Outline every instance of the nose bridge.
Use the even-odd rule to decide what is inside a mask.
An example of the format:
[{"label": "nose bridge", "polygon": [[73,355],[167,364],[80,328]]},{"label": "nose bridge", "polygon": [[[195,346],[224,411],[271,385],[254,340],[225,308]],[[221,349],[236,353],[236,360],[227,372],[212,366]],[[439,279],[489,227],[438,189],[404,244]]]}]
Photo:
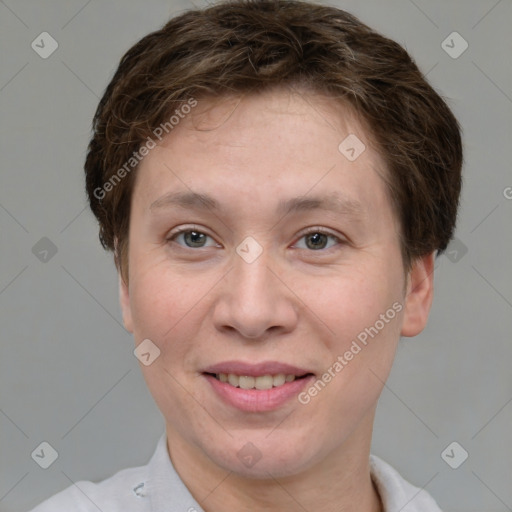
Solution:
[{"label": "nose bridge", "polygon": [[231,287],[232,296],[238,306],[243,309],[247,309],[246,313],[250,314],[251,310],[255,315],[258,311],[261,314],[264,310],[272,306],[272,302],[276,299],[276,293],[280,292],[275,289],[276,283],[272,282],[273,276],[268,267],[272,263],[268,251],[266,251],[253,261],[247,261],[242,257],[238,256],[234,258],[234,266]]},{"label": "nose bridge", "polygon": [[295,309],[286,290],[270,269],[275,265],[270,251],[264,250],[254,259],[246,258],[244,253],[240,254],[240,247],[233,259],[233,266],[224,287],[216,307],[215,321],[218,328],[230,328],[236,330],[243,336],[249,338],[257,338],[263,336],[269,329],[287,331],[292,329],[296,321]]}]

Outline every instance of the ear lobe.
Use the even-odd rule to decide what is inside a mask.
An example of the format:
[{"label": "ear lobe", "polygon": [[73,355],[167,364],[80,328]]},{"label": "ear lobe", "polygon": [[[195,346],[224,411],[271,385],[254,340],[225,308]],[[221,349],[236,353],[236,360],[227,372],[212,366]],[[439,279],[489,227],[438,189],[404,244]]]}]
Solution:
[{"label": "ear lobe", "polygon": [[405,309],[402,326],[401,335],[407,337],[415,336],[423,330],[427,322],[429,313],[431,307],[433,296],[434,263],[435,253],[433,252],[416,260],[413,264],[408,276],[407,289],[405,299]]},{"label": "ear lobe", "polygon": [[128,332],[133,333],[133,325],[131,311],[131,307],[129,293],[129,286],[124,281],[120,273],[119,273],[118,277],[119,281],[119,297],[120,303],[124,326]]}]

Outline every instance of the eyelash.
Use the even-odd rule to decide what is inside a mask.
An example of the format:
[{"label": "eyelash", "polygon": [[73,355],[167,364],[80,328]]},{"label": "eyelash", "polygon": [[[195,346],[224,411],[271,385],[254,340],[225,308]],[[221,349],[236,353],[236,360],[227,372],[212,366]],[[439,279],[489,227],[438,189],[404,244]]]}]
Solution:
[{"label": "eyelash", "polygon": [[[309,235],[316,234],[324,235],[336,241],[336,245],[343,245],[347,244],[347,241],[322,227],[312,227],[307,229],[307,231],[302,232],[292,247],[296,245],[300,240]],[[181,235],[193,231],[205,235],[213,240],[215,239],[206,233],[198,226],[187,226],[170,233],[166,240],[169,242],[177,243],[176,238]],[[324,248],[315,250],[311,249],[302,249],[311,252],[325,252],[331,249],[333,247]],[[178,244],[181,247],[185,249],[194,249],[193,247],[189,247]],[[197,247],[200,249],[205,247]]]},{"label": "eyelash", "polygon": [[[174,242],[177,237],[183,234],[190,232],[194,232],[205,235],[213,240],[215,239],[206,233],[199,226],[189,225],[191,226],[186,226],[179,229],[175,231],[170,233],[166,240],[168,242]],[[188,247],[177,244],[181,247],[185,249],[193,249],[192,247]],[[198,248],[204,248],[203,246]]]},{"label": "eyelash", "polygon": [[[336,245],[341,245],[346,244],[346,240],[343,239],[339,236],[328,230],[319,226],[314,226],[316,227],[307,228],[307,230],[302,232],[297,239],[297,241],[293,244],[294,246],[301,240],[309,235],[315,234],[319,234],[324,235],[333,240],[335,239]],[[304,249],[310,252],[326,252],[333,248],[334,246],[330,247],[316,250],[308,249]]]}]

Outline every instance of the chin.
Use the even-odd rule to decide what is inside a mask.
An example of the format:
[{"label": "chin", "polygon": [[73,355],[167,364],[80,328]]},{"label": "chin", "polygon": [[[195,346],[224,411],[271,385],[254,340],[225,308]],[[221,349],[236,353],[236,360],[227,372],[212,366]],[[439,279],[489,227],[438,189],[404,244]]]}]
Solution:
[{"label": "chin", "polygon": [[245,435],[242,439],[236,440],[231,439],[229,446],[218,446],[213,452],[209,447],[204,451],[207,455],[216,465],[241,477],[258,479],[281,478],[291,476],[307,470],[315,464],[320,456],[321,448],[312,446],[310,442],[308,445],[304,441],[288,437],[284,441],[283,436],[272,441],[263,437],[255,435],[253,443],[250,435]]}]

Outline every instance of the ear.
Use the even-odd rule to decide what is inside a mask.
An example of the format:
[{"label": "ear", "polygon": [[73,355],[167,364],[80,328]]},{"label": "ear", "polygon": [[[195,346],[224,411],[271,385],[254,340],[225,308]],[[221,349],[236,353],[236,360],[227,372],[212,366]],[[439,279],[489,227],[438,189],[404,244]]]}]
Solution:
[{"label": "ear", "polygon": [[127,331],[133,333],[133,326],[129,293],[129,287],[122,277],[120,273],[118,274],[119,284],[119,297],[120,303],[124,326]]},{"label": "ear", "polygon": [[435,256],[435,252],[429,254],[417,259],[413,264],[408,276],[405,300],[405,309],[401,333],[402,336],[410,337],[415,336],[421,332],[426,325],[433,297],[434,262]]}]

